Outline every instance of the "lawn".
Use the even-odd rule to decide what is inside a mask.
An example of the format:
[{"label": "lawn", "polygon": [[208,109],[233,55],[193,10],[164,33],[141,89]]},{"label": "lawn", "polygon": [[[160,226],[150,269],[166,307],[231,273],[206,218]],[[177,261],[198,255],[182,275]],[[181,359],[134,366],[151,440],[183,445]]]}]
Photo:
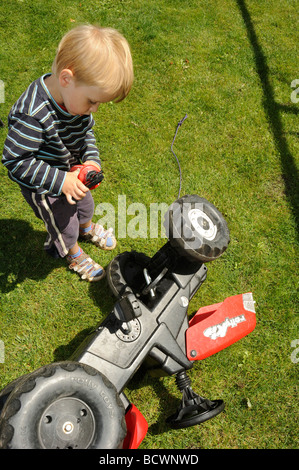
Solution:
[{"label": "lawn", "polygon": [[[220,258],[208,265],[208,278],[192,300],[189,313],[235,294],[252,292],[256,303],[257,326],[249,336],[204,361],[195,363],[189,374],[195,392],[212,399],[221,397],[226,403],[225,412],[200,426],[179,430],[170,429],[164,421],[175,409],[180,398],[172,377],[155,378],[140,373],[124,391],[149,422],[149,431],[140,449],[298,449],[298,393],[299,351],[298,292],[298,124],[299,98],[297,4],[296,0],[201,0],[149,0],[63,0],[5,0],[0,3],[0,117],[4,124],[0,131],[0,145],[2,149],[7,131],[6,118],[13,103],[31,82],[50,69],[57,45],[62,35],[74,25],[89,22],[117,28],[126,36],[131,46],[135,71],[134,87],[123,103],[102,105],[95,117],[95,130],[106,179],[94,193],[96,205],[95,221],[105,216],[103,209],[108,208],[118,241],[115,253],[103,252],[85,243],[81,246],[106,267],[116,254],[133,249],[151,256],[166,242],[161,231],[155,237],[150,229],[150,208],[153,203],[169,205],[177,198],[180,184],[178,164],[170,149],[178,121],[188,114],[179,130],[173,146],[182,170],[182,194],[198,194],[213,203],[227,219],[231,237],[229,248]],[[68,359],[88,331],[106,317],[115,303],[105,280],[94,285],[83,282],[68,270],[64,261],[51,259],[43,251],[45,229],[23,200],[16,184],[8,179],[6,170],[1,164],[0,211],[0,337],[2,348],[0,368],[0,389],[17,377],[54,361]],[[140,207],[147,209],[147,223],[141,227],[136,216]]]}]

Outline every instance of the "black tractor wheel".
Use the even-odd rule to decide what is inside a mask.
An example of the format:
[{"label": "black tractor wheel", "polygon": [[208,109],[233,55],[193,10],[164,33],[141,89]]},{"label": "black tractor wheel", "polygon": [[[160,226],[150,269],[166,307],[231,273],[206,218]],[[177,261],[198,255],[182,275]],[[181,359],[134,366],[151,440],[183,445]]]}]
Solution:
[{"label": "black tractor wheel", "polygon": [[24,376],[19,377],[6,385],[0,392],[0,416],[7,400],[14,389],[15,387],[21,383],[21,381],[25,380],[28,376],[28,374],[22,375]]},{"label": "black tractor wheel", "polygon": [[164,225],[166,229],[166,233],[171,245],[175,248],[177,252],[181,255],[191,259],[206,262],[214,260],[220,256],[226,249],[230,241],[229,232],[225,219],[215,206],[207,200],[196,195],[186,195],[174,202],[169,208],[165,216],[165,220]]},{"label": "black tractor wheel", "polygon": [[125,252],[117,256],[111,261],[106,270],[106,275],[109,286],[114,296],[118,298],[129,294],[133,292],[139,292],[141,286],[144,282],[143,270],[148,264],[151,259],[144,254],[133,251],[131,252]]},{"label": "black tractor wheel", "polygon": [[0,448],[5,449],[109,449],[121,448],[123,440],[126,434],[125,413],[124,407],[115,388],[107,378],[96,370],[89,366],[74,362],[61,362],[48,365],[28,375],[26,379],[17,384],[9,396],[2,411],[0,422]]}]

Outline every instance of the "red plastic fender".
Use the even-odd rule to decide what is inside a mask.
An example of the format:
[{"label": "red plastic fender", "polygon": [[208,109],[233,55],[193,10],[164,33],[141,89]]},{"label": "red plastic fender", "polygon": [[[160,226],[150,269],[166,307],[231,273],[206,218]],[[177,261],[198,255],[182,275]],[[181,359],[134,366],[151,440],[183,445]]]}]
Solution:
[{"label": "red plastic fender", "polygon": [[101,174],[102,175],[101,171],[98,166],[94,164],[92,162],[87,165],[81,165],[79,164],[74,166],[69,170],[72,172],[80,169],[80,174],[79,172],[78,177],[83,183],[84,184],[88,186],[90,190],[92,190],[96,188],[100,185],[102,178],[103,180],[103,175],[101,180],[95,184],[91,186],[87,184],[90,175],[97,175]]},{"label": "red plastic fender", "polygon": [[135,405],[131,404],[130,407],[126,413],[125,417],[127,428],[127,434],[124,440],[123,449],[137,449],[144,438],[147,432],[148,428],[148,424],[141,412],[137,408]]},{"label": "red plastic fender", "polygon": [[253,298],[252,293],[246,293],[226,298],[223,302],[200,308],[190,321],[189,326],[186,332],[186,349],[188,359],[192,361],[204,359],[231,345],[254,330],[256,323],[256,318]]}]

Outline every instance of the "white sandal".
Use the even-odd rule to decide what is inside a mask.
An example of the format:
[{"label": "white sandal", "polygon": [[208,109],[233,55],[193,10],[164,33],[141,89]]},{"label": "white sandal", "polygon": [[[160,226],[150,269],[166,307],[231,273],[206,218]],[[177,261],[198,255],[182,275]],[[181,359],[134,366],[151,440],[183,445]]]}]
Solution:
[{"label": "white sandal", "polygon": [[80,238],[85,241],[89,241],[98,247],[104,250],[111,250],[115,248],[117,243],[116,239],[112,232],[113,232],[112,227],[105,231],[104,227],[96,223],[92,223],[92,229],[85,233],[80,231]]},{"label": "white sandal", "polygon": [[75,258],[68,256],[66,258],[70,269],[78,273],[82,279],[91,282],[100,281],[105,275],[104,268],[97,263],[92,260],[87,254],[82,251],[81,255]]}]

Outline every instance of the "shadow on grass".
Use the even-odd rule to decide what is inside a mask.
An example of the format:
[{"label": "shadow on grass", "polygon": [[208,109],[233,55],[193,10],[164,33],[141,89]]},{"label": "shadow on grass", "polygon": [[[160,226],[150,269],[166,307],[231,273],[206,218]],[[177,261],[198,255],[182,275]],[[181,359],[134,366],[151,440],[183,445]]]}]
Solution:
[{"label": "shadow on grass", "polygon": [[[147,386],[150,385],[154,393],[159,399],[159,413],[155,422],[150,425],[148,429],[148,434],[153,436],[162,434],[170,429],[170,425],[166,421],[169,416],[176,412],[178,407],[180,404],[180,399],[171,392],[162,377],[156,377],[151,374],[145,363],[138,370],[127,385],[127,389],[132,392]],[[138,402],[133,404],[138,408]],[[172,376],[173,381],[175,381],[175,376]],[[146,413],[144,411],[145,418],[147,418]]]},{"label": "shadow on grass", "polygon": [[299,227],[299,208],[298,185],[298,170],[296,166],[295,160],[289,148],[286,138],[280,114],[281,111],[295,114],[299,114],[299,108],[294,106],[277,103],[275,99],[274,91],[269,79],[269,69],[266,57],[260,44],[248,9],[245,0],[235,0],[242,16],[247,32],[248,37],[253,51],[256,70],[259,77],[263,93],[263,105],[272,134],[275,146],[280,156],[281,161],[282,175],[285,187],[285,193],[295,221],[298,229]]},{"label": "shadow on grass", "polygon": [[54,362],[65,361],[71,360],[72,356],[78,348],[84,341],[88,336],[90,334],[94,331],[95,327],[91,327],[85,329],[81,331],[68,343],[60,346],[55,349],[54,354]]},{"label": "shadow on grass", "polygon": [[0,219],[0,292],[7,293],[11,291],[20,283],[27,279],[39,280],[46,278],[49,273],[59,265],[62,260],[53,259],[44,252],[43,246],[46,236],[46,232],[34,230],[26,221],[15,219]]},{"label": "shadow on grass", "polygon": [[84,343],[88,336],[94,332],[102,322],[109,315],[113,308],[115,303],[115,298],[109,290],[105,277],[101,282],[89,283],[89,297],[93,300],[94,304],[99,306],[99,316],[93,324],[79,332],[77,334],[69,343],[61,345],[54,351],[54,360],[59,361],[70,360],[80,346]]}]

